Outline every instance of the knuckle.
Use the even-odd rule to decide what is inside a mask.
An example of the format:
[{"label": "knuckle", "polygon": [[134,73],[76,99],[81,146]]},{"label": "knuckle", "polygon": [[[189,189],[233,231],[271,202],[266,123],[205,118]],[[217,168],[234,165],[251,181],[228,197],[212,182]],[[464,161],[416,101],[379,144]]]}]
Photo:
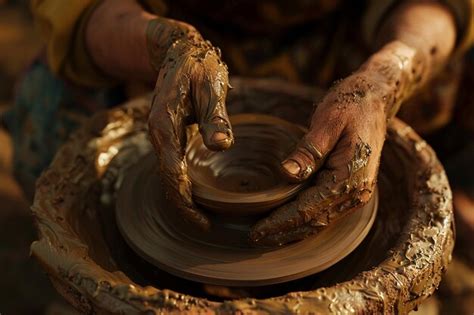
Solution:
[{"label": "knuckle", "polygon": [[198,30],[192,25],[187,23],[181,22],[180,21],[182,28],[183,26],[184,31],[191,34],[199,34]]},{"label": "knuckle", "polygon": [[298,145],[291,155],[290,158],[295,159],[302,159],[300,158],[306,159],[304,158],[312,159],[311,154],[304,148],[302,144]]}]

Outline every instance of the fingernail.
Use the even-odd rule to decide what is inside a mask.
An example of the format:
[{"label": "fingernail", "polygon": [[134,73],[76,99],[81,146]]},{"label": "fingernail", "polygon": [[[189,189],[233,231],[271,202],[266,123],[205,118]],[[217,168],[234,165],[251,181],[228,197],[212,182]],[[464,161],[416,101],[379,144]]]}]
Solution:
[{"label": "fingernail", "polygon": [[287,160],[283,162],[282,165],[288,173],[292,174],[293,175],[297,175],[300,173],[301,169],[300,165],[295,161],[293,160]]},{"label": "fingernail", "polygon": [[229,138],[227,134],[222,132],[216,132],[212,135],[211,140],[212,142],[217,143],[225,141]]}]

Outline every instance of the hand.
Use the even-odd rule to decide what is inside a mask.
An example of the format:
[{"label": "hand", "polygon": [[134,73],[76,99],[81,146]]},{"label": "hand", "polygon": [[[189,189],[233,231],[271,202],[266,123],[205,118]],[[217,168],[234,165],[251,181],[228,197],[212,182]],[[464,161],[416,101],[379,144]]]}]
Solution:
[{"label": "hand", "polygon": [[[159,160],[159,167],[168,198],[180,212],[185,220],[203,229],[209,228],[210,224],[208,219],[202,212],[198,210],[192,199],[191,183],[188,177],[185,157],[186,141],[186,125],[197,123],[205,145],[212,150],[226,150],[233,142],[233,136],[225,105],[225,101],[229,84],[227,66],[220,60],[220,52],[209,43],[204,41],[194,29],[188,27],[184,29],[179,25],[167,33],[170,46],[165,55],[156,54],[154,62],[161,66],[156,84],[149,120],[149,130],[153,144]],[[152,36],[151,40],[158,38],[157,45],[163,42],[164,34],[169,30],[162,25],[157,25],[157,30],[151,30],[158,36]],[[153,46],[150,53],[153,57]]]},{"label": "hand", "polygon": [[361,70],[333,87],[318,105],[312,118],[310,129],[295,149],[282,164],[282,172],[291,181],[302,181],[308,179],[314,172],[318,171],[309,188],[301,192],[295,200],[282,206],[256,224],[251,230],[250,238],[253,243],[264,245],[280,245],[305,238],[333,223],[349,212],[362,206],[370,200],[375,186],[381,151],[385,138],[387,117],[385,95],[389,95],[387,89],[388,85],[381,85],[376,82],[381,78],[372,71]]}]

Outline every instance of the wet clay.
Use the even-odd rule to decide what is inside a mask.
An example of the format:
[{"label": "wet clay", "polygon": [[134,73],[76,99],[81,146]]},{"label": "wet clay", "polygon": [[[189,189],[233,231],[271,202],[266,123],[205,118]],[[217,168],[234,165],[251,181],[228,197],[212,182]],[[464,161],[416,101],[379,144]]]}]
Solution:
[{"label": "wet clay", "polygon": [[[199,296],[209,296],[210,292],[231,292],[226,288],[217,289],[179,280],[167,281],[169,276],[151,271],[128,251],[121,240],[112,216],[116,191],[122,181],[119,170],[134,163],[149,149],[141,146],[147,136],[148,99],[139,99],[119,108],[97,115],[74,135],[59,152],[51,166],[38,181],[33,211],[38,226],[39,238],[32,246],[32,254],[48,274],[58,291],[80,310],[91,313],[187,312],[220,313],[240,312],[266,314],[273,313],[304,313],[310,311],[321,313],[408,313],[434,292],[440,281],[442,274],[450,260],[453,244],[453,229],[451,194],[445,173],[432,149],[409,127],[395,119],[389,126],[379,173],[380,204],[379,214],[369,235],[359,248],[341,262],[321,273],[284,285],[286,292],[272,288],[270,293],[259,300],[258,290],[235,290],[225,302],[215,302]],[[309,117],[316,95],[309,89],[265,81],[244,81],[236,80],[232,82],[235,88],[229,96],[229,113],[256,112],[271,114],[298,123]]]},{"label": "wet clay", "polygon": [[235,142],[231,148],[221,152],[210,151],[204,145],[200,134],[195,134],[189,141],[186,154],[189,174],[192,183],[193,199],[205,209],[218,213],[239,216],[252,215],[264,213],[284,203],[293,197],[304,187],[304,183],[289,184],[280,174],[280,163],[293,148],[305,133],[307,129],[272,116],[252,114],[242,114],[231,116]]},{"label": "wet clay", "polygon": [[206,234],[184,223],[166,201],[156,164],[156,158],[151,151],[129,168],[120,170],[119,176],[123,176],[123,183],[118,191],[116,220],[120,230],[127,242],[139,255],[152,264],[175,275],[191,280],[217,285],[240,286],[258,286],[289,281],[324,270],[341,260],[357,247],[368,233],[375,219],[378,199],[377,195],[363,208],[326,229],[315,237],[288,246],[273,248],[256,248],[249,243],[248,236],[251,226],[260,218],[256,217],[241,217],[207,214],[214,224]]}]

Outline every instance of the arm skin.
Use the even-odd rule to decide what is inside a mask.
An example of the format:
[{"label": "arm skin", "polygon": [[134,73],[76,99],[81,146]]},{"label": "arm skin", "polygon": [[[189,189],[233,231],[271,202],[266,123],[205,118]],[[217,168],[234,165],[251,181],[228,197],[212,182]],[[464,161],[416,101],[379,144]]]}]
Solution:
[{"label": "arm skin", "polygon": [[456,33],[455,22],[448,8],[434,1],[407,1],[398,5],[381,29],[376,43],[379,48],[355,73],[341,81],[330,90],[318,105],[312,118],[310,130],[293,153],[282,164],[282,172],[290,181],[300,181],[306,179],[317,171],[311,187],[299,194],[296,200],[287,204],[276,210],[268,217],[258,222],[251,232],[251,241],[265,245],[278,245],[301,239],[317,233],[326,226],[335,222],[344,215],[366,204],[370,198],[375,187],[381,151],[385,138],[386,124],[397,112],[401,104],[434,76],[446,63],[455,45]]},{"label": "arm skin", "polygon": [[146,31],[149,22],[158,17],[146,12],[135,0],[106,0],[95,9],[88,22],[86,30],[85,38],[88,51],[94,61],[99,68],[107,74],[114,78],[126,81],[136,80],[151,83],[155,83],[158,73],[153,67],[148,53]]}]

